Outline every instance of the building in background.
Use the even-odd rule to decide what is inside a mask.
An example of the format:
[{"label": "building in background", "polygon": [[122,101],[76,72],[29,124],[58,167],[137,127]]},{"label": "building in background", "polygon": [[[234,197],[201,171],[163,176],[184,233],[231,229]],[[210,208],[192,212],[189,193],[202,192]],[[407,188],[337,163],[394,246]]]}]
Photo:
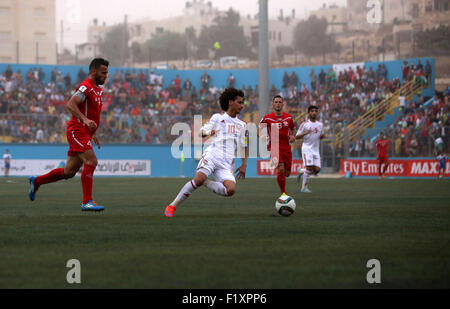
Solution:
[{"label": "building in background", "polygon": [[[291,14],[284,15],[281,9],[278,18],[269,18],[268,27],[269,55],[271,60],[278,58],[277,52],[277,48],[280,47],[293,46],[294,30],[297,24],[300,20],[296,18],[295,10],[293,8]],[[245,17],[241,16],[241,26],[242,24],[246,36],[251,38],[253,48],[256,53],[258,46],[259,28],[259,24],[258,15],[253,18],[249,16]]]},{"label": "building in background", "polygon": [[450,0],[412,0],[412,7],[413,27],[415,31],[427,30],[441,26],[450,26]]},{"label": "building in background", "polygon": [[[182,14],[178,16],[163,19],[159,20],[145,19],[127,23],[130,38],[129,43],[130,47],[134,42],[142,44],[149,40],[155,34],[166,32],[184,33],[189,28],[194,28],[196,36],[199,35],[203,26],[207,27],[212,25],[217,17],[225,15],[227,11],[221,11],[213,6],[210,1],[200,0],[192,0],[186,2]],[[294,29],[299,20],[295,18],[295,10],[288,16],[284,16],[281,10],[279,18],[269,20],[269,43],[270,53],[272,56],[276,55],[276,50],[278,46],[292,46]],[[258,27],[258,20],[257,15],[253,16],[249,15],[240,15],[240,24],[243,28],[244,34],[252,40],[253,47],[257,49]],[[106,26],[105,25],[99,26],[96,20],[88,28],[88,43],[93,44],[100,38],[110,31],[114,25]],[[83,45],[83,49],[89,48],[87,45]]]},{"label": "building in background", "polygon": [[[369,32],[379,27],[381,23],[390,24],[406,21],[411,21],[412,17],[412,4],[413,0],[379,0],[381,11],[381,16],[380,23],[369,23],[367,17],[369,12],[373,7],[368,6],[368,2],[359,0],[347,0],[347,11],[348,29],[351,31],[356,31]],[[384,3],[384,9],[382,8]]]},{"label": "building in background", "polygon": [[[202,26],[210,26],[216,17],[224,13],[213,7],[211,2],[206,2],[203,0],[193,0],[185,2],[185,7],[182,15],[158,20],[154,20],[147,18],[136,21],[128,24],[128,27],[130,35],[130,44],[136,42],[141,44],[144,43],[152,37],[152,35],[159,33],[166,32],[184,33],[187,28],[194,27],[197,36],[200,33]],[[96,28],[100,31],[101,29]]]},{"label": "building in background", "polygon": [[56,64],[57,56],[56,31],[55,0],[0,0],[0,63],[19,63],[42,64]]},{"label": "building in background", "polygon": [[327,34],[333,34],[337,35],[345,33],[347,29],[347,9],[344,7],[339,7],[336,5],[332,5],[328,7],[324,4],[322,8],[316,10],[310,11],[310,16],[315,16],[320,19],[325,18],[328,23]]}]

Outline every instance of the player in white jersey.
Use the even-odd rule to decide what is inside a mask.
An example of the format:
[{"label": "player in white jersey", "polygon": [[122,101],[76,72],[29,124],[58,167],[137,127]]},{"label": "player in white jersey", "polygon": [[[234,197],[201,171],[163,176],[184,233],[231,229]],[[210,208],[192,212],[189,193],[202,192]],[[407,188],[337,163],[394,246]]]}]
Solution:
[{"label": "player in white jersey", "polygon": [[11,161],[12,157],[7,148],[4,155],[3,154],[4,166],[4,176],[7,177],[9,176],[9,173]]},{"label": "player in white jersey", "polygon": [[[202,137],[211,136],[213,139],[211,144],[206,148],[198,165],[195,176],[192,180],[185,184],[173,202],[166,207],[165,212],[165,216],[169,217],[173,216],[177,206],[187,199],[196,189],[204,184],[209,189],[216,194],[229,197],[235,193],[236,189],[236,180],[233,173],[234,157],[242,155],[242,164],[235,172],[238,179],[245,179],[245,175],[247,162],[246,156],[247,144],[247,126],[245,122],[237,118],[244,105],[244,93],[240,90],[232,88],[228,88],[220,95],[220,106],[225,113],[221,114],[214,114],[206,124],[201,128],[200,133]],[[209,180],[208,175],[213,175],[216,181]]]},{"label": "player in white jersey", "polygon": [[321,168],[320,149],[319,151],[320,142],[325,136],[323,132],[323,123],[317,120],[319,111],[318,106],[308,106],[308,119],[300,125],[296,135],[296,139],[303,139],[302,148],[302,156],[304,168],[298,170],[298,181],[303,175],[302,187],[301,192],[310,193],[309,184],[309,179],[311,175],[316,175],[320,172]]}]

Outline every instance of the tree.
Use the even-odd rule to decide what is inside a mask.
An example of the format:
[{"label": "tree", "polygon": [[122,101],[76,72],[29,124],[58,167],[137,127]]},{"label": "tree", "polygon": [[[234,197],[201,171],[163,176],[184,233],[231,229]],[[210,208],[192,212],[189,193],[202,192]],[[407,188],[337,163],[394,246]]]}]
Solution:
[{"label": "tree", "polygon": [[144,56],[142,52],[142,49],[140,44],[136,42],[133,42],[131,46],[131,53],[133,61],[133,62],[138,63],[144,62],[145,60]]},{"label": "tree", "polygon": [[328,23],[325,18],[318,19],[315,15],[311,15],[308,20],[300,21],[296,26],[294,30],[294,40],[293,44],[294,49],[305,55],[310,57],[320,55],[325,56],[326,53],[336,52],[339,51],[340,47],[336,42],[334,37],[326,33]]},{"label": "tree", "polygon": [[292,47],[290,46],[280,45],[282,46],[277,46],[276,51],[276,53],[278,57],[280,63],[284,61],[285,54],[286,55],[294,54],[293,53],[294,51]]},{"label": "tree", "polygon": [[243,27],[239,25],[240,17],[239,13],[230,8],[225,15],[219,15],[213,20],[213,24],[208,27],[203,25],[199,35],[198,41],[197,58],[208,58],[208,54],[213,47],[215,42],[219,42],[221,47],[220,49],[215,50],[216,57],[230,56],[247,57],[251,57],[252,55],[249,39],[245,37]]},{"label": "tree", "polygon": [[186,35],[178,33],[167,31],[169,32],[164,32],[154,35],[151,39],[146,42],[145,46],[148,46],[144,50],[146,55],[145,60],[150,58],[154,61],[167,61],[172,60],[187,59],[187,42]]},{"label": "tree", "polygon": [[124,66],[127,60],[130,55],[130,48],[128,47],[129,35],[125,24],[120,24],[112,27],[105,35],[104,39],[99,42],[99,48],[102,55],[116,66]]}]

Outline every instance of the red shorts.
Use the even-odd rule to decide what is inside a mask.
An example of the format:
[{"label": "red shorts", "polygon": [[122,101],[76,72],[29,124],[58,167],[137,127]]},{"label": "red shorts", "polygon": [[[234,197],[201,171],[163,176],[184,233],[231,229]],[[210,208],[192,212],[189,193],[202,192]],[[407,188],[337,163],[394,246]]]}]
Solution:
[{"label": "red shorts", "polygon": [[68,127],[67,132],[67,138],[69,145],[68,156],[76,156],[80,153],[82,153],[88,150],[92,149],[92,145],[91,141],[92,137],[84,132],[78,129],[74,128],[75,129],[69,129]]},{"label": "red shorts", "polygon": [[290,174],[292,165],[292,153],[289,149],[289,151],[284,150],[280,150],[278,156],[272,156],[272,153],[271,156],[271,160],[274,164],[274,165],[278,167],[279,163],[283,163],[287,174]]},{"label": "red shorts", "polygon": [[386,164],[388,161],[388,156],[386,155],[379,155],[378,158],[379,163],[382,164]]}]

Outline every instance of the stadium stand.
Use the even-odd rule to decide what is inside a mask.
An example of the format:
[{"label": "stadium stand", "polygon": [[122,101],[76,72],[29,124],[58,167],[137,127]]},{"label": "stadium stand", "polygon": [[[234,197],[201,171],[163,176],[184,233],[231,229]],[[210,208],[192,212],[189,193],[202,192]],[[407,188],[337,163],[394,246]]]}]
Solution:
[{"label": "stadium stand", "polygon": [[[220,111],[216,100],[225,86],[217,84],[213,78],[205,89],[199,81],[183,80],[178,73],[170,80],[170,74],[156,74],[150,70],[118,69],[111,72],[109,81],[105,87],[103,106],[104,115],[99,136],[104,143],[140,143],[161,144],[170,143],[175,137],[170,134],[170,127],[177,122],[191,123],[194,114],[202,114],[205,121],[212,113]],[[423,72],[412,64],[407,70],[403,66],[404,75],[390,79],[387,67],[380,63],[376,69],[363,65],[338,71],[332,67],[311,69],[307,79],[301,78],[293,71],[285,71],[278,83],[279,89],[272,83],[270,95],[281,94],[287,100],[287,111],[298,117],[310,105],[319,105],[320,117],[324,122],[327,134],[331,136],[390,96],[408,82],[413,80],[426,86],[430,81],[429,75],[423,79]],[[26,73],[7,67],[0,75],[0,138],[3,142],[36,143],[65,143],[64,129],[71,116],[64,106],[78,83],[88,76],[81,67],[75,79],[68,73],[64,74],[56,66],[47,77],[43,69],[39,67],[29,68]],[[442,97],[435,96],[430,102],[424,102],[424,96],[414,96],[413,100],[402,99],[397,110],[395,121],[385,123],[385,133],[393,139],[395,155],[412,156],[429,154],[431,144],[438,136],[448,136],[445,145],[448,145],[449,109],[449,92],[445,91]],[[246,108],[242,118],[247,122],[258,122],[258,95],[257,86],[239,84],[239,74],[234,74],[234,81],[246,94],[245,102]],[[370,138],[361,135],[357,141],[351,143],[350,153],[355,156],[374,155],[375,148]]]}]

